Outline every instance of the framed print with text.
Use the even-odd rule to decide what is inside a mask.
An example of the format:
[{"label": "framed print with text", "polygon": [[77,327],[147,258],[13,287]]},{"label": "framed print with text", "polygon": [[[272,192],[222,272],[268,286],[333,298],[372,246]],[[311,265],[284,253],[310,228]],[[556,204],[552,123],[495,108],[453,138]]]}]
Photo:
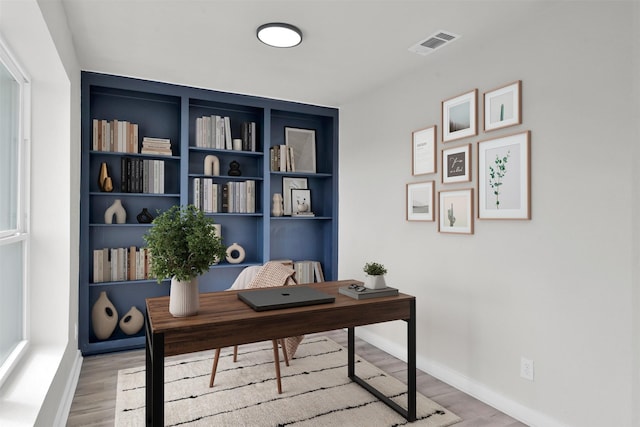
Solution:
[{"label": "framed print with text", "polygon": [[477,135],[477,101],[478,89],[473,90],[442,102],[442,141],[447,142],[471,136]]},{"label": "framed print with text", "polygon": [[407,203],[406,210],[406,221],[434,221],[434,181],[426,181],[428,182],[408,183],[406,186],[406,199]]},{"label": "framed print with text", "polygon": [[291,171],[300,172],[316,173],[316,130],[294,128],[290,127],[285,127],[285,145],[291,148],[293,157],[292,162],[293,166]]},{"label": "framed print with text", "polygon": [[437,128],[434,124],[433,126],[412,132],[412,175],[420,175],[434,173],[436,172],[436,142]]},{"label": "framed print with text", "polygon": [[522,110],[521,91],[522,81],[517,81],[484,93],[484,132],[507,127],[517,125],[522,123]]},{"label": "framed print with text", "polygon": [[292,196],[291,198],[292,189],[307,189],[308,181],[307,183],[307,178],[289,177],[283,177],[282,185],[283,195],[283,199],[284,215],[292,215]]},{"label": "framed print with text", "polygon": [[530,130],[520,133],[484,141],[478,142],[478,218],[487,219],[531,219],[530,202]]},{"label": "framed print with text", "polygon": [[442,233],[473,234],[474,230],[473,203],[473,189],[466,189],[454,191],[439,191],[439,212],[438,231]]},{"label": "framed print with text", "polygon": [[442,183],[467,182],[471,180],[471,158],[471,143],[463,146],[442,150]]}]

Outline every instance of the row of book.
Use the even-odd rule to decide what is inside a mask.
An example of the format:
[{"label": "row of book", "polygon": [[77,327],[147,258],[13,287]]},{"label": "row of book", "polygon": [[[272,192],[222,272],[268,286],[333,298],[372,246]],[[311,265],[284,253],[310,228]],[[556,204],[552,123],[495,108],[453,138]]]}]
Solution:
[{"label": "row of book", "polygon": [[161,160],[146,159],[127,157],[121,157],[121,192],[126,193],[137,193],[164,194],[165,190],[165,162]]},{"label": "row of book", "polygon": [[292,147],[285,145],[277,145],[270,148],[270,170],[278,172],[295,172],[295,165]]},{"label": "row of book", "polygon": [[206,213],[256,213],[256,184],[254,180],[238,181],[232,181],[222,184],[214,182],[212,178],[193,178],[193,202],[196,207],[202,210]]},{"label": "row of book", "polygon": [[323,282],[325,281],[322,269],[321,263],[317,261],[307,260],[300,261],[293,261],[293,268],[295,271],[295,278],[297,283],[301,284],[317,282]]},{"label": "row of book", "polygon": [[133,153],[139,153],[138,140],[138,125],[130,122],[115,119],[111,121],[98,119],[93,119],[92,123],[93,127],[92,144],[92,150],[97,151]]},{"label": "row of book", "polygon": [[230,118],[217,115],[205,116],[196,118],[196,147],[201,148],[224,149],[229,150],[236,149],[240,149],[244,151],[256,151],[256,145],[257,131],[255,122],[243,122],[241,126],[241,143],[241,148],[234,147],[231,129]]},{"label": "row of book", "polygon": [[96,283],[116,281],[141,280],[149,279],[149,269],[151,260],[147,248],[139,248],[132,246],[121,248],[111,248],[95,249],[93,252],[93,282]]},{"label": "row of book", "polygon": [[157,155],[172,156],[171,144],[170,139],[162,138],[144,137],[142,143],[142,147],[140,151],[141,154]]}]

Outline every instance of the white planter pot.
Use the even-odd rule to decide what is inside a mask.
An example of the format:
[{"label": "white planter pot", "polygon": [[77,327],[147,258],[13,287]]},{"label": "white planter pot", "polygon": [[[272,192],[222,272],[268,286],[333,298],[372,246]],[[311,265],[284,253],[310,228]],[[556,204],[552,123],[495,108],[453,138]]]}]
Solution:
[{"label": "white planter pot", "polygon": [[372,276],[370,275],[365,275],[365,279],[364,284],[365,287],[371,289],[382,289],[386,287],[385,276],[383,275]]},{"label": "white planter pot", "polygon": [[199,299],[198,278],[195,277],[188,281],[178,281],[174,276],[171,280],[169,311],[174,317],[183,317],[196,315],[199,308]]}]

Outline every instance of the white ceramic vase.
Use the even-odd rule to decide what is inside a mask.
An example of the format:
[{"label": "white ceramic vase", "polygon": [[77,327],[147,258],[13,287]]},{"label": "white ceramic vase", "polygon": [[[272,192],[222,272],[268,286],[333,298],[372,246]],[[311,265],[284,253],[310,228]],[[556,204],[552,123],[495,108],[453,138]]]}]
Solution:
[{"label": "white ceramic vase", "polygon": [[125,334],[129,335],[133,335],[137,333],[142,329],[144,322],[144,318],[142,313],[138,310],[136,306],[132,306],[130,310],[121,318],[119,324],[120,328]]},{"label": "white ceramic vase", "polygon": [[116,199],[111,206],[106,209],[104,216],[105,224],[113,224],[113,218],[115,215],[116,223],[119,224],[124,224],[126,221],[126,212],[122,204],[121,199]]},{"label": "white ceramic vase", "polygon": [[283,199],[282,194],[278,193],[274,193],[273,195],[272,202],[272,214],[274,217],[278,217],[283,216],[284,211],[283,204]]},{"label": "white ceramic vase", "polygon": [[98,339],[103,340],[109,338],[115,329],[118,323],[118,313],[115,307],[108,297],[105,291],[101,291],[99,297],[92,307],[92,327],[95,335]]},{"label": "white ceramic vase", "polygon": [[244,248],[237,243],[233,243],[232,245],[227,248],[226,254],[227,254],[226,258],[227,262],[233,264],[237,264],[242,262],[245,258],[246,254]]},{"label": "white ceramic vase", "polygon": [[365,275],[365,279],[364,284],[365,287],[371,289],[382,289],[386,287],[385,275]]},{"label": "white ceramic vase", "polygon": [[174,317],[184,317],[196,315],[199,309],[199,299],[198,278],[195,277],[188,281],[179,281],[174,276],[171,280],[169,311]]},{"label": "white ceramic vase", "polygon": [[207,155],[204,160],[204,174],[211,176],[220,176],[220,163],[218,157],[211,155]]}]

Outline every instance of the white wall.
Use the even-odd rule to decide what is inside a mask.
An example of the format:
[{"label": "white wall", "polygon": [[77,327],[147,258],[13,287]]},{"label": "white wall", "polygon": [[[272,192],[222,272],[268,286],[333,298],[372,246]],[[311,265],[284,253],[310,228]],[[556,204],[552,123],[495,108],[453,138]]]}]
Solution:
[{"label": "white wall", "polygon": [[[638,290],[634,291],[638,270],[637,180],[638,130],[638,6],[632,2],[565,2],[525,22],[518,22],[469,49],[463,38],[429,57],[418,71],[341,107],[340,164],[340,278],[361,278],[365,261],[383,262],[388,268],[387,283],[417,297],[419,366],[533,425],[622,426],[638,425],[638,317]],[[524,130],[532,131],[532,217],[531,221],[476,220],[474,236],[439,234],[436,223],[405,222],[405,183],[435,179],[437,190],[476,187],[477,141]],[[477,87],[481,93],[517,79],[523,80],[523,125],[451,143],[446,147],[472,143],[473,183],[441,185],[439,175],[411,177],[411,131],[437,123],[440,136],[440,102]],[[404,325],[398,323],[367,328],[362,335],[402,356]],[[519,378],[520,356],[535,360],[535,382]]]}]

